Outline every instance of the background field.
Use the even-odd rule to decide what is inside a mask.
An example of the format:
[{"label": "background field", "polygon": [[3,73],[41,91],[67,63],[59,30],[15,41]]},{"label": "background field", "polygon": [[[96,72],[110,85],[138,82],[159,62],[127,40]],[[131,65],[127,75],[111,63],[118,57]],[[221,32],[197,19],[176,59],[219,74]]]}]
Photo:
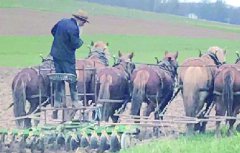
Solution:
[{"label": "background field", "polygon": [[[13,118],[12,109],[5,111],[12,101],[11,92],[11,83],[13,78],[19,70],[19,68],[36,65],[40,64],[39,54],[47,55],[51,49],[52,38],[50,31],[53,25],[60,19],[64,17],[70,17],[72,12],[80,8],[88,11],[91,23],[85,27],[82,37],[84,41],[84,46],[77,51],[77,58],[86,58],[88,51],[87,47],[91,41],[102,40],[110,43],[110,52],[114,55],[120,50],[124,52],[133,51],[135,55],[134,62],[151,63],[155,63],[154,56],[161,58],[165,51],[179,51],[179,58],[180,64],[185,58],[198,56],[199,50],[206,51],[208,47],[217,45],[227,50],[227,61],[232,64],[236,58],[235,51],[240,50],[240,26],[235,26],[226,24],[196,20],[192,20],[182,17],[164,14],[158,14],[122,8],[107,6],[84,2],[79,0],[0,0],[0,19],[1,23],[0,32],[0,106],[0,127],[5,127],[14,128],[14,122],[8,118]],[[189,153],[210,152],[215,153],[222,152],[227,153],[238,152],[239,148],[239,135],[229,138],[215,139],[212,134],[200,136],[187,138],[185,136],[175,140],[169,139],[165,139],[138,146],[123,152],[149,152],[180,153],[178,152]],[[171,104],[167,112],[170,115],[184,115],[182,101],[180,97]],[[214,129],[214,124],[210,124],[211,128]],[[7,120],[4,116],[8,116]]]},{"label": "background field", "polygon": [[[85,58],[88,52],[87,46],[92,41],[101,40],[109,42],[110,52],[114,55],[119,49],[124,52],[133,51],[135,54],[134,61],[145,63],[155,63],[154,56],[161,58],[165,51],[179,51],[179,61],[181,62],[188,57],[194,56],[198,56],[199,50],[206,51],[208,47],[217,45],[227,50],[227,61],[233,63],[236,58],[235,53],[240,47],[240,26],[197,20],[193,20],[182,17],[164,14],[159,14],[117,7],[105,6],[97,4],[85,2],[81,0],[63,0],[60,2],[56,0],[37,0],[33,1],[29,0],[2,0],[0,3],[0,10],[3,26],[0,30],[0,59],[1,57],[0,66],[22,67],[39,64],[40,61],[39,54],[47,55],[50,51],[52,40],[50,33],[51,28],[61,17],[69,17],[71,13],[80,8],[89,11],[91,24],[84,27],[84,32],[82,37],[85,43],[84,46],[77,51],[77,58]],[[11,24],[11,20],[15,21],[19,24]]]},{"label": "background field", "polygon": [[[87,47],[91,41],[101,40],[109,42],[109,47],[110,51],[113,55],[117,55],[118,50],[125,52],[129,51],[133,51],[135,55],[134,60],[135,62],[148,63],[155,63],[154,56],[159,57],[160,60],[163,56],[165,51],[179,51],[179,60],[180,62],[187,58],[191,56],[195,57],[199,55],[199,50],[206,51],[208,46],[219,44],[228,50],[227,60],[230,62],[234,62],[236,58],[235,52],[233,52],[238,50],[239,43],[238,41],[234,41],[219,39],[206,39],[196,38],[194,39],[182,37],[160,36],[151,36],[119,35],[115,35],[100,34],[96,35],[86,35],[82,37],[85,43],[84,46],[77,51],[77,57],[82,58],[86,57],[88,53],[88,49]],[[0,66],[22,67],[39,64],[40,60],[39,55],[47,55],[50,51],[52,40],[52,36],[0,36],[0,40],[1,44],[0,49]]]}]

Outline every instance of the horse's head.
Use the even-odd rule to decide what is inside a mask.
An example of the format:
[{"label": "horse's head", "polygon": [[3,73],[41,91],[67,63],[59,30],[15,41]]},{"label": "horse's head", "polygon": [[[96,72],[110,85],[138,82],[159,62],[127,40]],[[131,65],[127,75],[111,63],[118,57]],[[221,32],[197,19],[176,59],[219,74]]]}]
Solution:
[{"label": "horse's head", "polygon": [[133,51],[132,53],[124,53],[126,54],[121,53],[121,50],[120,52],[119,50],[118,55],[119,56],[116,63],[115,64],[115,65],[119,65],[119,64],[123,65],[123,66],[127,72],[127,73],[131,74],[134,69],[135,69],[135,65],[132,61],[132,59],[134,55]]},{"label": "horse's head", "polygon": [[174,53],[172,52],[165,51],[165,55],[163,59],[163,61],[168,61],[176,70],[178,66],[177,57],[178,59],[178,51]]},{"label": "horse's head", "polygon": [[102,41],[98,41],[94,42],[92,40],[90,48],[90,53],[92,52],[96,52],[95,51],[106,53],[104,54],[109,55],[108,44],[109,46],[109,44]]},{"label": "horse's head", "polygon": [[208,51],[207,55],[208,53],[217,65],[226,63],[226,59],[225,54],[226,56],[226,50],[221,49],[220,47],[215,46],[211,47],[208,49]]},{"label": "horse's head", "polygon": [[96,41],[98,42],[93,43],[95,42],[91,42],[91,46],[89,47],[90,49],[88,57],[88,59],[96,59],[102,61],[102,63],[105,63],[103,64],[108,65],[109,58],[110,56],[108,48],[108,43],[106,43],[102,41]]},{"label": "horse's head", "polygon": [[41,54],[40,56],[42,60],[42,62],[40,66],[41,68],[48,69],[54,69],[53,58],[50,54],[46,56],[48,57],[44,58]]},{"label": "horse's head", "polygon": [[175,77],[177,73],[178,62],[177,61],[178,55],[178,51],[176,52],[175,53],[166,51],[165,54],[164,58],[160,61],[157,59],[157,62],[160,68],[164,69],[172,73],[172,76]]}]

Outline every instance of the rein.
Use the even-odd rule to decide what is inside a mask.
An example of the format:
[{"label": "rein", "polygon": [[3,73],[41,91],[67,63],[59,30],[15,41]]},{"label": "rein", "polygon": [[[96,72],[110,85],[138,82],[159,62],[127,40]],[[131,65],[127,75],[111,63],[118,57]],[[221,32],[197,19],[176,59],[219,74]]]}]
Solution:
[{"label": "rein", "polygon": [[217,67],[221,66],[223,63],[220,62],[216,55],[217,54],[215,54],[211,52],[207,54],[209,55],[209,56],[214,62]]}]

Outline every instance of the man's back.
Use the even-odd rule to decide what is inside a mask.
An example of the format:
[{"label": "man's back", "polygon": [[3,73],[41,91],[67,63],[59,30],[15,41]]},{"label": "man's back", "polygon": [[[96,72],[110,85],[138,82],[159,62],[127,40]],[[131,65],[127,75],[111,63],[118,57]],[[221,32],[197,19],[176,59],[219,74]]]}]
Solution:
[{"label": "man's back", "polygon": [[72,19],[63,19],[56,24],[53,28],[51,32],[54,37],[54,39],[51,51],[51,55],[55,58],[73,63],[75,62],[75,50],[81,46],[82,45],[82,41],[79,38],[79,29],[75,20],[76,19],[70,18]]}]

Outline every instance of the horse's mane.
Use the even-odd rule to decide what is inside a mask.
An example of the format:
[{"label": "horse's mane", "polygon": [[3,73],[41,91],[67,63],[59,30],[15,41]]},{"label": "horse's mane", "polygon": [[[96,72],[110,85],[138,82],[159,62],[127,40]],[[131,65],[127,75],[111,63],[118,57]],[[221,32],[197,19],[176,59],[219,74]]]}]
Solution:
[{"label": "horse's mane", "polygon": [[161,60],[158,64],[158,66],[159,68],[171,73],[171,75],[174,79],[175,74],[176,76],[177,71],[177,67],[176,67],[169,62],[170,61],[164,60],[162,62]]},{"label": "horse's mane", "polygon": [[39,65],[32,67],[31,68],[35,70],[41,74],[45,75],[44,76],[51,72],[52,71],[54,71],[55,70],[53,61],[53,57],[50,55],[46,56],[48,57],[42,59],[42,63]]},{"label": "horse's mane", "polygon": [[95,56],[96,57],[106,66],[110,65],[109,64],[109,63],[106,53],[102,50],[104,49],[98,48],[92,48],[90,52],[89,53],[88,58]]}]

